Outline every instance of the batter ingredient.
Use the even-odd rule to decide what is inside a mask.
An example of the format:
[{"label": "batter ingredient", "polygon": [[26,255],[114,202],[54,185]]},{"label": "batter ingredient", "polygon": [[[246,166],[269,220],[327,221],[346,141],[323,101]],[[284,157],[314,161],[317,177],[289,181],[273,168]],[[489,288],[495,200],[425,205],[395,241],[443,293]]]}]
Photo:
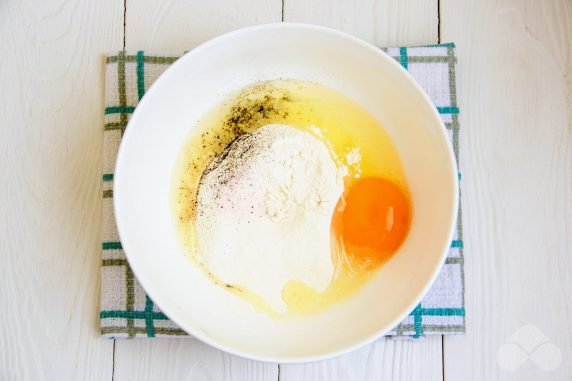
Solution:
[{"label": "batter ingredient", "polygon": [[386,179],[374,177],[367,177],[356,181],[350,186],[345,195],[344,206],[341,210],[337,209],[333,218],[335,222],[333,228],[335,235],[342,238],[347,255],[361,263],[363,267],[377,267],[386,260],[399,248],[407,233],[410,223],[410,207],[406,194],[392,182]]},{"label": "batter ingredient", "polygon": [[196,222],[199,251],[211,273],[226,284],[242,286],[262,297],[276,312],[281,313],[287,311],[287,305],[282,297],[283,288],[290,281],[298,281],[321,293],[330,285],[334,272],[330,234],[330,221],[337,202],[343,191],[342,177],[327,148],[320,140],[310,134],[286,125],[270,124],[238,137],[207,169],[199,185]]}]

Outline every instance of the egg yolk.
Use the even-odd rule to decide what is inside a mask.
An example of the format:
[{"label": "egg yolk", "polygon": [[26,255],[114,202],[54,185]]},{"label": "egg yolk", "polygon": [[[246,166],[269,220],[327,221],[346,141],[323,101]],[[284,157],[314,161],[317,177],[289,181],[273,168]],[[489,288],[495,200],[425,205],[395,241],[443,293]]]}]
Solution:
[{"label": "egg yolk", "polygon": [[341,221],[341,233],[347,253],[355,259],[367,265],[380,264],[398,249],[407,234],[410,223],[410,207],[408,198],[398,186],[387,179],[371,177],[358,180],[351,186],[345,198],[345,207],[342,212]]}]

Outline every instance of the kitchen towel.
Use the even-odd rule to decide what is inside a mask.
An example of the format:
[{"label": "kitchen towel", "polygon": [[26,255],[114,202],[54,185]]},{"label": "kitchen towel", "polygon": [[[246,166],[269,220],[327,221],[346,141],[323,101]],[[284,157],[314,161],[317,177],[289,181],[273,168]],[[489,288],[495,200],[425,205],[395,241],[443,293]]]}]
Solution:
[{"label": "kitchen towel", "polygon": [[[102,335],[109,338],[160,337],[186,336],[187,334],[166,317],[146,294],[135,278],[123,252],[116,229],[113,210],[113,174],[118,148],[129,119],[139,101],[158,76],[177,60],[180,54],[151,54],[145,51],[129,52],[122,51],[107,57],[105,67],[105,101],[102,190],[103,205],[102,261],[100,311],[100,326]],[[428,293],[421,302],[388,336],[407,336],[416,338],[428,334],[464,334],[465,326],[462,221],[461,210],[459,206],[457,226],[446,261],[437,279]],[[400,63],[417,81],[425,90],[434,103],[444,122],[457,159],[459,154],[459,111],[456,94],[456,59],[454,43],[421,47],[386,48],[382,50]]]}]

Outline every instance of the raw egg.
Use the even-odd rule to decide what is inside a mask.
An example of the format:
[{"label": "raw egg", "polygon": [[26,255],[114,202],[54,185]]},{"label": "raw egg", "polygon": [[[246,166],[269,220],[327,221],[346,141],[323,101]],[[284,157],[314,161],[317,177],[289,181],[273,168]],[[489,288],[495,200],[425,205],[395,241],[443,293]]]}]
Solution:
[{"label": "raw egg", "polygon": [[408,232],[411,217],[409,201],[407,195],[394,183],[387,179],[375,177],[367,177],[354,182],[350,187],[345,198],[345,204],[341,210],[341,223],[338,229],[345,245],[347,254],[368,267],[382,263],[398,249]]}]

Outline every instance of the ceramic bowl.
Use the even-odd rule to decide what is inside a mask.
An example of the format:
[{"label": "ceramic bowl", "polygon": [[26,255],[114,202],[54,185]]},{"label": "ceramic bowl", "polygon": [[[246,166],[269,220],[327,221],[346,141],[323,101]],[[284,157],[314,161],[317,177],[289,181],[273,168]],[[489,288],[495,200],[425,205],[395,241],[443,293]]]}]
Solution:
[{"label": "ceramic bowl", "polygon": [[[173,64],[155,83],[145,95],[133,114],[121,143],[114,178],[114,206],[120,239],[134,274],[152,299],[166,315],[191,335],[219,349],[248,358],[282,363],[318,360],[344,353],[374,340],[395,327],[419,302],[436,278],[448,251],[456,218],[458,201],[456,165],[445,128],[432,102],[416,82],[399,64],[376,47],[349,35],[326,28],[299,24],[270,24],[238,30],[213,39],[190,51]],[[376,276],[350,298],[320,312],[299,317],[277,319],[256,311],[250,304],[212,283],[186,256],[176,230],[176,223],[171,204],[174,165],[181,148],[200,117],[228,94],[255,81],[288,78],[318,82],[336,90],[359,103],[381,122],[395,143],[402,160],[412,197],[413,215],[410,233],[397,253],[377,272]]]}]

